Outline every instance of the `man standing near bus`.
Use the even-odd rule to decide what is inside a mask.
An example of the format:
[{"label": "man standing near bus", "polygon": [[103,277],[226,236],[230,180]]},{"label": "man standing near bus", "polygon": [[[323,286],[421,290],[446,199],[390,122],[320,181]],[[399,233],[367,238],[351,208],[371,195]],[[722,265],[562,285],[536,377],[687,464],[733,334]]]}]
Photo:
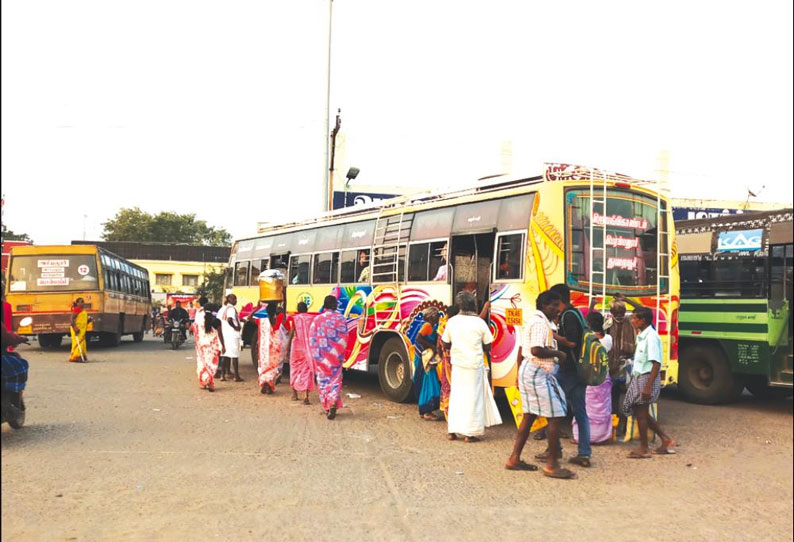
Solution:
[{"label": "man standing near bus", "polygon": [[590,424],[586,408],[586,392],[587,386],[578,378],[577,367],[585,330],[584,319],[578,309],[572,306],[570,300],[570,289],[564,284],[555,284],[550,290],[557,293],[562,300],[563,310],[559,320],[559,329],[561,349],[567,356],[566,362],[560,365],[557,378],[564,391],[569,407],[578,427],[578,455],[571,458],[568,462],[587,468],[591,466]]},{"label": "man standing near bus", "polygon": [[640,448],[631,451],[628,458],[651,458],[648,447],[648,427],[661,438],[662,444],[652,452],[659,455],[674,454],[674,440],[664,432],[656,420],[649,415],[649,405],[658,401],[661,386],[660,369],[663,349],[661,339],[652,325],[653,312],[647,307],[640,307],[633,310],[632,323],[638,332],[632,371],[632,378],[623,405],[623,413],[627,416],[632,414],[637,421],[640,438]]}]

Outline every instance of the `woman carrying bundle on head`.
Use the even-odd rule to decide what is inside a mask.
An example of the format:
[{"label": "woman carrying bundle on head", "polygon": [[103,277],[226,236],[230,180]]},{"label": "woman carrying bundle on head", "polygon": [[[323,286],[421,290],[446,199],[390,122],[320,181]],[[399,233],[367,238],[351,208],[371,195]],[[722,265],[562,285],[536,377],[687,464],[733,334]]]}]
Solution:
[{"label": "woman carrying bundle on head", "polygon": [[266,305],[267,318],[259,318],[258,323],[258,381],[261,394],[271,394],[275,391],[276,381],[280,374],[279,369],[282,351],[282,342],[280,329],[284,322],[284,313],[278,314],[278,302],[272,301]]}]

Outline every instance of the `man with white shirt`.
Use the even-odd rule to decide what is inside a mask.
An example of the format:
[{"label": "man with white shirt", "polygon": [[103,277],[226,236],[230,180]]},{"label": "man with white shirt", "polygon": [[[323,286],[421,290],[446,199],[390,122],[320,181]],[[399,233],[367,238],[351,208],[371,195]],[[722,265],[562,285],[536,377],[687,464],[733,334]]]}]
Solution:
[{"label": "man with white shirt", "polygon": [[221,373],[221,380],[225,382],[227,373],[231,377],[230,365],[233,365],[235,382],[242,382],[243,380],[239,375],[239,359],[241,347],[241,326],[238,313],[236,309],[237,297],[233,294],[229,294],[226,299],[226,303],[217,316],[221,321],[221,329],[223,336],[223,342],[225,350],[221,359],[222,368]]},{"label": "man with white shirt", "polygon": [[537,470],[536,466],[522,461],[520,457],[534,421],[539,415],[547,418],[548,453],[543,471],[544,475],[555,478],[569,479],[576,477],[573,472],[559,466],[560,449],[559,440],[559,421],[565,417],[567,405],[565,395],[555,377],[558,364],[565,361],[567,355],[559,350],[550,323],[559,315],[561,307],[561,297],[553,291],[541,292],[536,301],[536,310],[525,324],[521,349],[524,358],[520,361],[518,381],[524,415],[516,436],[512,453],[504,467],[509,470],[519,470],[532,471]]}]

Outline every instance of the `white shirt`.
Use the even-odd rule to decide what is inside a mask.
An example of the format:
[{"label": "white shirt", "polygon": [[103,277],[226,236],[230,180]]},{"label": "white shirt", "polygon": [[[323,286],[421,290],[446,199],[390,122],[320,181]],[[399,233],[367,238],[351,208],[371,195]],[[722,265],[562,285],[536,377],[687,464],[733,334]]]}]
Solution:
[{"label": "white shirt", "polygon": [[227,304],[220,310],[219,317],[222,322],[222,331],[224,335],[224,340],[227,336],[239,335],[240,332],[229,324],[228,319],[232,319],[235,324],[239,327],[239,320],[237,310],[233,305]]},{"label": "white shirt", "polygon": [[489,327],[479,316],[459,314],[448,320],[442,338],[444,342],[451,343],[450,358],[452,365],[470,369],[477,369],[484,366],[482,344],[490,344],[493,340]]},{"label": "white shirt", "polygon": [[554,338],[552,332],[554,324],[550,322],[542,311],[536,310],[532,315],[526,325],[522,337],[522,354],[525,360],[528,360],[550,373],[554,372],[556,363],[553,358],[542,358],[532,355],[532,347],[548,348],[555,350],[558,348],[557,342]]},{"label": "white shirt", "polygon": [[605,334],[603,338],[599,339],[602,345],[603,345],[607,352],[611,351],[613,344],[613,338],[610,334]]}]

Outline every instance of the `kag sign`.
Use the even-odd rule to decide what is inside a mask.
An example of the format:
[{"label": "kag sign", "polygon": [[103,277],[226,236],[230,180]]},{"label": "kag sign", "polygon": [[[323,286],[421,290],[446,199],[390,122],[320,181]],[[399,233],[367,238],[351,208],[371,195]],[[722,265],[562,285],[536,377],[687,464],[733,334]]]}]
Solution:
[{"label": "kag sign", "polygon": [[751,230],[724,231],[719,233],[717,252],[756,251],[761,250],[762,246],[762,239],[763,229],[755,229]]}]

